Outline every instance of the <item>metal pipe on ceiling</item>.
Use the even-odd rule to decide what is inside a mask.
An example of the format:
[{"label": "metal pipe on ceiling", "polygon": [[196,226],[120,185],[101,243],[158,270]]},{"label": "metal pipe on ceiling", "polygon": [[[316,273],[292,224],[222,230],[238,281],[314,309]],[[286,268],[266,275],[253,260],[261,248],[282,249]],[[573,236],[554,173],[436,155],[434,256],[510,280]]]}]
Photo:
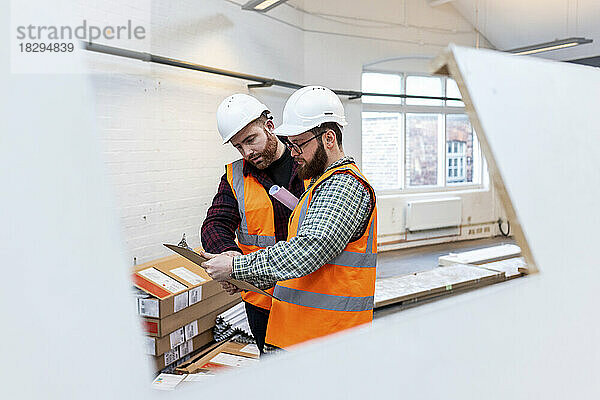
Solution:
[{"label": "metal pipe on ceiling", "polygon": [[[84,42],[83,45],[84,50],[105,54],[134,59],[142,61],[165,65],[197,71],[209,73],[255,82],[254,84],[248,84],[248,88],[255,88],[275,86],[283,87],[291,89],[298,89],[304,86],[296,83],[270,78],[227,70],[203,65],[138,51],[125,49],[89,42]],[[370,96],[423,99],[446,100],[457,100],[461,101],[463,99],[440,96],[424,96],[400,94],[389,94],[366,92],[351,90],[347,90],[331,89],[337,94],[341,96],[346,96],[350,99],[357,99],[363,96]]]}]

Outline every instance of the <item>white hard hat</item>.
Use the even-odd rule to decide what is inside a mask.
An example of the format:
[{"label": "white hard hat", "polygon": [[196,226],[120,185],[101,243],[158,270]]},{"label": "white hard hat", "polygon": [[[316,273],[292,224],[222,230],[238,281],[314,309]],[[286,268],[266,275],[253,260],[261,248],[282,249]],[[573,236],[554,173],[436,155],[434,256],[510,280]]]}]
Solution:
[{"label": "white hard hat", "polygon": [[283,123],[274,130],[276,134],[282,136],[291,136],[298,135],[305,132],[326,122],[334,122],[341,126],[347,125],[344,113],[344,108],[338,96],[331,90],[322,86],[306,86],[295,91],[286,102],[283,113]]},{"label": "white hard hat", "polygon": [[252,96],[245,94],[234,94],[223,100],[219,106],[216,113],[218,130],[223,140],[223,144],[227,143],[232,137],[250,123],[260,117],[263,112],[268,111],[268,107]]}]

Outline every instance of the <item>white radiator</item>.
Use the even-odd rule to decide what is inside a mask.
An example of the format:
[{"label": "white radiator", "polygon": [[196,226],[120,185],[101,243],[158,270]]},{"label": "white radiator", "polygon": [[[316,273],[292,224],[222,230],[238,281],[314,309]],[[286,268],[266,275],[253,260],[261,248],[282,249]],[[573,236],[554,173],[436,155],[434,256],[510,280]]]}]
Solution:
[{"label": "white radiator", "polygon": [[406,213],[406,229],[411,232],[441,228],[454,227],[461,225],[462,209],[461,198],[457,197],[452,198],[447,198],[431,200],[420,200],[407,202]]}]

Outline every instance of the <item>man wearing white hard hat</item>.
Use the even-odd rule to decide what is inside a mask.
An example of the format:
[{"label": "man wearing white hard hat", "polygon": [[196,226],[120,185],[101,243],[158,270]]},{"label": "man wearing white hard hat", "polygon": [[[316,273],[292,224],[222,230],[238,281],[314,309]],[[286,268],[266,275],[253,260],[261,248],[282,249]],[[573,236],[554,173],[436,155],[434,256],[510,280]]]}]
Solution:
[{"label": "man wearing white hard hat", "polygon": [[[216,195],[204,221],[200,233],[203,248],[210,253],[224,253],[232,255],[247,254],[286,239],[290,209],[268,195],[269,190],[274,184],[285,188],[298,197],[304,192],[304,184],[297,174],[298,165],[294,162],[289,150],[285,146],[273,133],[274,127],[268,108],[254,97],[244,94],[235,94],[225,99],[217,109],[217,126],[224,145],[229,142],[239,151],[243,158],[227,165]],[[271,301],[269,297],[253,292],[242,293],[249,325],[261,353],[263,349]],[[222,286],[232,293],[238,290],[223,281]],[[272,286],[266,290],[272,293]]]},{"label": "man wearing white hard hat", "polygon": [[231,277],[249,282],[264,288],[275,284],[274,296],[278,299],[273,301],[267,329],[266,342],[281,349],[372,321],[376,268],[377,238],[377,215],[375,193],[350,156],[345,156],[342,144],[342,130],[346,123],[343,106],[336,94],[323,86],[308,86],[293,93],[286,103],[283,115],[283,124],[275,130],[278,135],[287,137],[286,143],[295,159],[300,165],[299,176],[312,181],[291,215],[288,231],[288,240],[243,256],[209,255],[211,259],[202,265],[214,279],[221,280]]}]

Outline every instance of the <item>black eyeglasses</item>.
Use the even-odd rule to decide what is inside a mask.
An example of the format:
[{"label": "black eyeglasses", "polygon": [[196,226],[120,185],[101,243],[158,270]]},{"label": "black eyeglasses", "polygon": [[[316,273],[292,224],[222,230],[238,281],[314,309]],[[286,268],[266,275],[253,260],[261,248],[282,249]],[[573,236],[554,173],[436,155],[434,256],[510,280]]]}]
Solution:
[{"label": "black eyeglasses", "polygon": [[302,154],[302,147],[303,147],[311,141],[321,136],[328,131],[326,130],[317,134],[311,138],[301,143],[296,144],[296,143],[291,142],[290,140],[286,138],[285,142],[284,142],[286,146],[290,151],[295,150],[298,154]]}]

